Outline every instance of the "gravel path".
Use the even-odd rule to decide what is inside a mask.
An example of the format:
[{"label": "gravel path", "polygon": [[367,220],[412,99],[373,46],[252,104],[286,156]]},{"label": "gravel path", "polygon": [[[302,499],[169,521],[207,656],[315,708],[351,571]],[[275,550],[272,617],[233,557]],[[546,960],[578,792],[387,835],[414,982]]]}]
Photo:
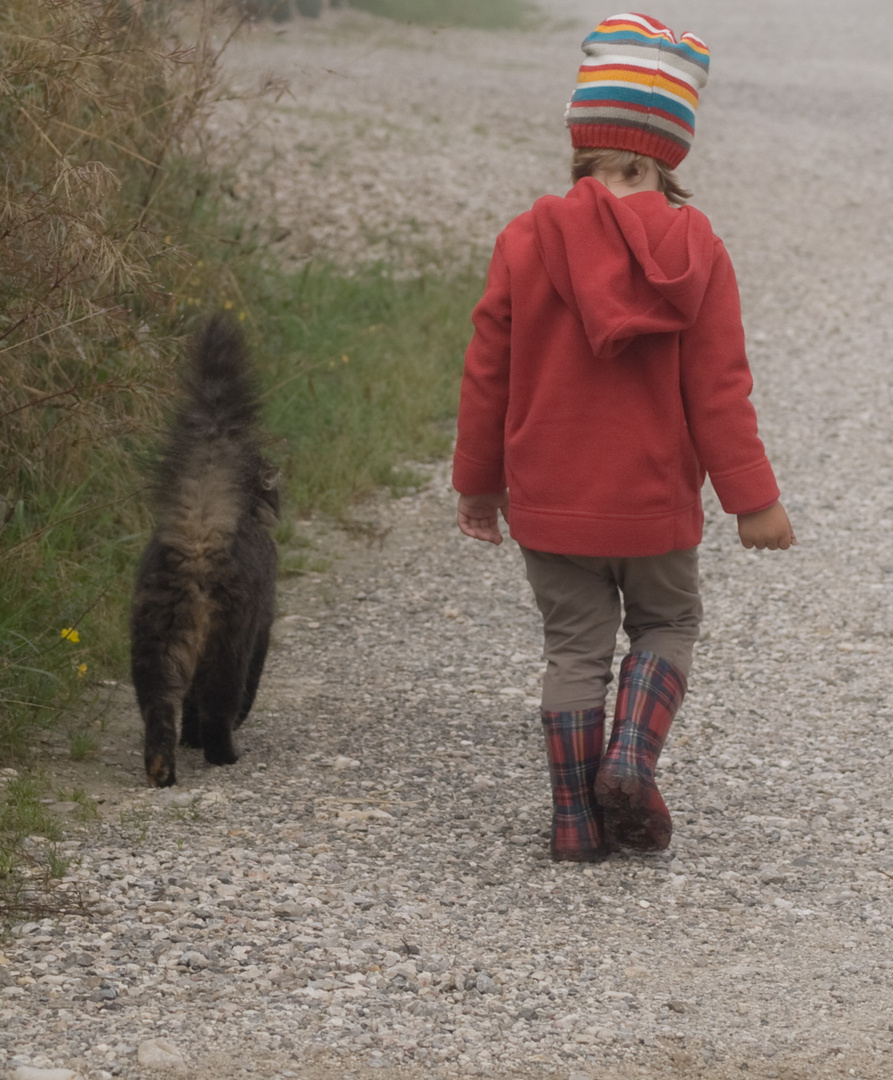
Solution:
[{"label": "gravel path", "polygon": [[[660,764],[661,785],[677,825],[671,851],[656,857],[613,857],[600,867],[552,866],[544,849],[549,797],[537,708],[540,631],[516,549],[479,546],[456,532],[446,466],[430,467],[430,484],[407,497],[362,505],[351,533],[314,521],[301,526],[334,569],[283,583],[276,645],[237,767],[211,770],[193,752],[181,754],[181,785],[165,793],[142,789],[138,720],[126,687],[105,715],[102,762],[60,767],[60,777],[101,797],[99,822],[65,844],[90,912],[25,923],[0,948],[0,1065],[24,1078],[56,1067],[90,1079],[150,1076],[160,1060],[189,1077],[420,1078],[483,1075],[569,1080],[890,1077],[893,1073],[893,814],[891,725],[893,461],[890,416],[893,73],[884,50],[892,22],[886,0],[794,1],[662,0],[653,13],[711,43],[715,65],[686,178],[731,250],[740,277],[763,432],[802,545],[791,554],[747,554],[712,499],[702,560],[707,621],[688,696]],[[549,0],[565,22],[531,36],[400,30],[342,14],[250,39],[235,58],[245,73],[268,61],[295,79],[295,102],[275,115],[281,158],[265,164],[263,183],[279,201],[284,257],[302,259],[309,243],[349,261],[369,250],[368,228],[419,229],[420,240],[456,253],[490,244],[495,228],[543,190],[561,191],[567,155],[560,120],[584,30],[605,13],[580,0]]]}]

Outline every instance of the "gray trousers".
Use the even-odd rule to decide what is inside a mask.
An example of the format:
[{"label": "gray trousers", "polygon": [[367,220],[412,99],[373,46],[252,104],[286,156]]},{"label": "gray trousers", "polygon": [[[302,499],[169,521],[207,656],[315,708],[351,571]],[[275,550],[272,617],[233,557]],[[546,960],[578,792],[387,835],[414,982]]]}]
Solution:
[{"label": "gray trousers", "polygon": [[604,705],[620,621],[631,642],[631,651],[649,651],[667,660],[688,677],[703,611],[699,593],[697,548],[670,552],[659,556],[628,558],[579,557],[545,553],[522,547],[528,577],[544,622],[544,656],[547,662],[542,701],[544,710],[556,712],[588,709]]}]

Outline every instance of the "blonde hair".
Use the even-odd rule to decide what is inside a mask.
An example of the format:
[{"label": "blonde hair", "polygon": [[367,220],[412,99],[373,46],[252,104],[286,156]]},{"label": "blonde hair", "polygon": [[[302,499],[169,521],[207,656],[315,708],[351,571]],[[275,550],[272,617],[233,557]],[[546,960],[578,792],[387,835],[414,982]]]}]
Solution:
[{"label": "blonde hair", "polygon": [[640,178],[648,161],[653,161],[658,171],[658,188],[671,204],[678,206],[684,205],[685,201],[692,197],[692,193],[681,186],[674,172],[662,162],[632,151],[606,148],[575,148],[571,165],[571,177],[574,184],[583,178],[604,171],[621,173],[626,181],[634,181]]}]

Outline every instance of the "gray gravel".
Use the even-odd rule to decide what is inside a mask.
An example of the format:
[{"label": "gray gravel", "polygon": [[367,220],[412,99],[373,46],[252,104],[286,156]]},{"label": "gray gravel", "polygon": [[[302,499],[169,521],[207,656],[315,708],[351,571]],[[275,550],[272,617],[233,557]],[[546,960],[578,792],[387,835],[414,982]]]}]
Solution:
[{"label": "gray gravel", "polygon": [[[614,856],[600,867],[552,866],[545,851],[549,796],[537,710],[540,631],[516,549],[479,546],[455,531],[446,465],[428,466],[429,484],[404,498],[363,504],[350,534],[316,521],[299,526],[334,567],[282,583],[277,641],[237,767],[214,770],[184,751],[180,786],[164,793],[142,789],[138,718],[126,687],[112,697],[93,773],[66,773],[101,798],[99,826],[70,829],[71,889],[80,888],[92,911],[20,925],[0,953],[0,1064],[24,1078],[67,1069],[87,1079],[158,1076],[159,1063],[189,1077],[554,1076],[569,1080],[669,1077],[886,1078],[893,1074],[893,842],[890,831],[893,454],[890,439],[892,74],[885,52],[891,21],[886,2],[798,3],[664,0],[652,13],[709,41],[715,63],[685,176],[728,245],[739,271],[763,432],[802,545],[789,554],[746,553],[711,496],[702,560],[707,620],[687,698],[660,763],[660,782],[677,827],[670,852],[651,857]],[[410,131],[421,68],[438,87],[439,138],[414,157],[398,139],[383,152],[359,122],[352,154],[372,177],[387,177],[402,144],[407,206],[421,221],[433,217],[475,246],[541,190],[561,190],[566,153],[558,125],[583,30],[605,13],[577,0],[550,0],[572,22],[534,36],[369,29],[362,49],[356,16],[330,14],[319,27],[287,29],[277,52],[261,33],[243,48],[303,74],[302,94],[346,108],[327,48],[365,69],[356,113]],[[355,216],[312,238],[342,253],[364,250],[358,222],[383,204],[351,176]],[[321,206],[337,161],[315,186],[297,153],[293,211]],[[491,89],[486,114],[506,120],[498,136],[469,136],[482,86]],[[282,115],[284,157],[319,122]]]}]

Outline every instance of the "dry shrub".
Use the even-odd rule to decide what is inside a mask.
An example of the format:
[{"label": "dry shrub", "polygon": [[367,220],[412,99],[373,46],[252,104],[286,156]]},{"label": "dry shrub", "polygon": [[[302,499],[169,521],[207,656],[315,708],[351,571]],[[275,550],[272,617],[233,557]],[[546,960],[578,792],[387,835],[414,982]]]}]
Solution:
[{"label": "dry shrub", "polygon": [[98,447],[115,457],[121,437],[155,420],[178,332],[176,291],[190,270],[189,231],[198,195],[208,183],[202,159],[207,113],[220,93],[219,46],[212,45],[212,27],[220,28],[223,10],[211,4],[190,5],[194,44],[178,40],[171,10],[151,0],[4,0],[0,14],[0,138],[4,147],[4,172],[0,180],[0,497],[9,508],[33,490],[62,490],[84,482],[95,463],[91,450]]},{"label": "dry shrub", "polygon": [[[230,211],[222,237],[213,212],[227,183],[219,163],[235,159],[240,131],[217,136],[209,119],[219,100],[229,97],[222,80],[220,55],[239,22],[222,0],[194,0],[180,12],[172,0],[0,0],[0,143],[4,148],[0,186],[0,761],[28,754],[35,744],[33,728],[62,723],[60,709],[73,708],[97,673],[122,671],[126,663],[126,615],[133,570],[148,524],[144,501],[134,497],[145,484],[144,463],[175,380],[172,373],[193,320],[216,302],[231,306],[240,300],[232,266],[246,248],[235,240],[236,218]],[[80,644],[74,647],[64,628],[79,628]],[[6,831],[0,819],[0,878]]]}]

